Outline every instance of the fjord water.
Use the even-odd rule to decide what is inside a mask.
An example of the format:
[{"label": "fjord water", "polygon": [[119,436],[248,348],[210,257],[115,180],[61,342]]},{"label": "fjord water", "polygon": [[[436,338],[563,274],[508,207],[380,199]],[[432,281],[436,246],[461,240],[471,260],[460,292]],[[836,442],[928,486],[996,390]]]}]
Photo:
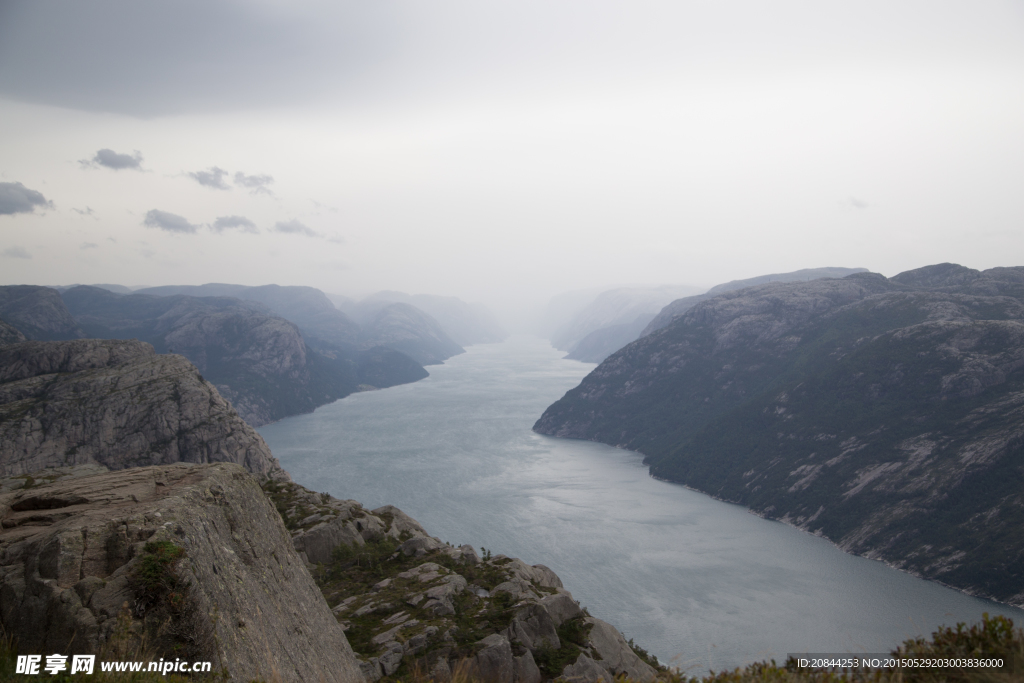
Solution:
[{"label": "fjord water", "polygon": [[906,638],[929,635],[938,625],[980,620],[983,613],[1004,614],[1024,625],[1024,611],[971,597],[838,550],[829,542],[677,485],[651,479],[638,454],[590,442],[550,438],[530,430],[545,408],[577,384],[595,365],[566,360],[544,340],[520,336],[501,344],[474,346],[440,366],[429,366],[431,376],[417,383],[353,395],[304,415],[289,418],[259,429],[276,456],[299,484],[371,507],[393,503],[421,522],[430,533],[455,544],[467,543],[551,567],[582,604],[662,659],[694,674],[772,658],[782,661],[788,652],[886,652]]}]

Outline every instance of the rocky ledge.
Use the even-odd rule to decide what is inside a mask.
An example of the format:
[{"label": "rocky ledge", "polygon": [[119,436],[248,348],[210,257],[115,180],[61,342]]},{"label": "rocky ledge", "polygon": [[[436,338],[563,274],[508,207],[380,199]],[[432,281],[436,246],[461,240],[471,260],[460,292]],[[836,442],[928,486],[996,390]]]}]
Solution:
[{"label": "rocky ledge", "polygon": [[164,657],[210,662],[232,680],[359,683],[363,676],[342,631],[294,548],[281,520],[253,477],[236,464],[173,465],[108,472],[98,465],[50,470],[0,481],[0,623],[22,653],[97,653],[105,660],[154,660]]},{"label": "rocky ledge", "polygon": [[362,672],[371,682],[386,677],[400,678],[415,671],[428,673],[436,681],[449,681],[459,672],[502,683],[534,683],[559,677],[579,681],[611,681],[622,674],[639,681],[651,681],[662,667],[642,649],[627,642],[613,626],[590,615],[564,587],[552,569],[501,555],[480,557],[471,546],[454,547],[428,534],[415,520],[391,505],[368,511],[352,500],[340,500],[290,483],[267,482],[264,487],[290,531],[294,546],[310,564],[310,569],[359,658]]}]

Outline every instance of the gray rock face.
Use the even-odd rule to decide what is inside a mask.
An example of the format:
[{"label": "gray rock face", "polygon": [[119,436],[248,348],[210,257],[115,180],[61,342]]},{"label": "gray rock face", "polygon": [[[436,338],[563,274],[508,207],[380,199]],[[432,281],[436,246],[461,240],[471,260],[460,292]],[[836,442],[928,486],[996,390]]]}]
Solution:
[{"label": "gray rock face", "polygon": [[57,291],[52,288],[28,285],[14,285],[12,286],[0,286],[0,317],[21,332],[26,338],[36,340],[68,340],[86,337],[85,333],[72,317]]},{"label": "gray rock face", "polygon": [[1024,542],[1011,531],[1024,523],[1024,496],[1017,485],[1024,435],[1024,267],[977,271],[952,264],[938,264],[889,278],[862,272],[844,278],[757,285],[697,302],[666,325],[613,354],[542,416],[534,428],[541,433],[599,441],[643,452],[654,476],[676,481],[826,537],[844,548],[969,592],[1018,605],[1024,604],[1024,579],[1016,568],[1024,555]]},{"label": "gray rock face", "polygon": [[[179,464],[63,478],[30,488],[0,493],[0,601],[3,626],[27,652],[100,653],[100,659],[132,659],[143,637],[150,652],[160,656],[213,661],[215,671],[224,667],[233,680],[358,683],[364,679],[342,631],[292,546],[281,520],[252,476],[234,464],[192,465]],[[164,595],[141,577],[148,558],[171,548],[181,554],[164,569],[164,584],[174,579],[177,593]],[[41,471],[37,480],[48,481],[50,474]]]},{"label": "gray rock face", "polygon": [[150,345],[139,341],[79,340],[62,342],[26,342],[0,347],[0,475],[23,474],[50,467],[95,463],[114,469],[179,462],[234,462],[261,476],[284,476],[261,436],[248,426],[191,363],[178,355],[156,355]]}]

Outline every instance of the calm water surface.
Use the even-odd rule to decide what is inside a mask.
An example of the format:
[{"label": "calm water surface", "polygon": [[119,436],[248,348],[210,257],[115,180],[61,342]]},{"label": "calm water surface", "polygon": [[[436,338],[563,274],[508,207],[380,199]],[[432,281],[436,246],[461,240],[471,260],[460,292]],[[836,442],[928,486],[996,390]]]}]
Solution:
[{"label": "calm water surface", "polygon": [[519,336],[501,344],[475,346],[441,366],[430,366],[431,377],[414,384],[353,395],[305,415],[289,418],[259,430],[294,480],[310,488],[359,501],[369,508],[393,503],[421,522],[430,533],[455,544],[467,543],[552,567],[580,602],[660,658],[696,673],[768,658],[784,659],[787,652],[885,652],[906,638],[928,634],[940,624],[979,620],[983,612],[1005,614],[1024,624],[1024,611],[976,599],[840,551],[826,541],[679,486],[651,479],[638,454],[594,443],[550,438],[533,433],[530,428],[546,407],[577,384],[595,366],[566,360],[544,340]]}]

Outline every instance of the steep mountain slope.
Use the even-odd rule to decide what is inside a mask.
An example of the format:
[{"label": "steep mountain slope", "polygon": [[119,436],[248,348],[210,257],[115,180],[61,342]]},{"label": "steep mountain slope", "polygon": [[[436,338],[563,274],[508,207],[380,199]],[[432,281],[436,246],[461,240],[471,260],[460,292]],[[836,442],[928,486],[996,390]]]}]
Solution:
[{"label": "steep mountain slope", "polygon": [[311,411],[319,406],[350,394],[357,389],[359,368],[354,358],[329,358],[309,348],[294,324],[270,314],[261,304],[224,297],[121,295],[93,287],[78,287],[62,294],[69,308],[90,335],[99,338],[136,338],[151,343],[159,353],[180,352],[199,368],[249,423],[258,426],[287,416]]},{"label": "steep mountain slope", "polygon": [[57,291],[53,288],[28,285],[0,286],[0,317],[18,330],[27,338],[38,340],[65,340],[83,338],[87,336],[72,317]]},{"label": "steep mountain slope", "polygon": [[89,339],[63,342],[23,342],[0,347],[0,475],[24,474],[44,468],[97,463],[113,469],[179,462],[235,462],[262,476],[281,471],[265,442],[216,391],[183,356],[157,355],[146,342]]},{"label": "steep mountain slope", "polygon": [[944,263],[887,279],[869,273],[803,283],[759,285],[699,302],[666,326],[618,351],[544,413],[534,428],[541,433],[594,440],[644,452],[653,475],[685,484],[832,539],[844,548],[974,593],[1024,605],[1024,367],[1024,267],[980,272]]}]

